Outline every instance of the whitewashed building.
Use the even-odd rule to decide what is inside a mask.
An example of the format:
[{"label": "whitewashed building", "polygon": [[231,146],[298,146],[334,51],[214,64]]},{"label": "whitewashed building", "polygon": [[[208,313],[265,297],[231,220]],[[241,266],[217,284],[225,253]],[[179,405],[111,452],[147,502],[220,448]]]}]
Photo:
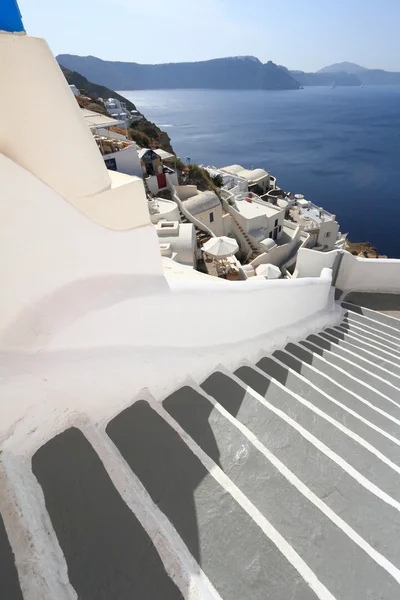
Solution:
[{"label": "whitewashed building", "polygon": [[168,160],[172,161],[176,160],[176,155],[160,149],[141,148],[138,152],[143,177],[150,192],[155,196],[157,196],[158,192],[167,188],[171,185],[176,186],[178,185],[178,179],[177,172],[168,165],[163,162]]},{"label": "whitewashed building", "polygon": [[74,96],[76,97],[81,95],[80,91],[74,84],[70,84],[70,86],[69,86]]},{"label": "whitewashed building", "polygon": [[179,186],[175,188],[179,198],[183,201],[183,205],[189,213],[204,225],[217,236],[223,235],[222,210],[221,202],[217,195],[212,191],[199,191],[196,186],[187,185],[189,186]]},{"label": "whitewashed building", "polygon": [[317,250],[328,251],[334,249],[338,242],[342,237],[339,231],[339,225],[334,214],[330,213],[324,209],[301,197],[296,200],[295,205],[290,208],[290,214],[295,222],[301,226],[303,230],[307,232],[310,236],[309,247]]},{"label": "whitewashed building", "polygon": [[275,186],[275,178],[271,181],[270,173],[261,168],[251,169],[246,169],[240,165],[229,165],[231,166],[222,167],[220,170],[228,174],[241,179],[247,181],[249,189],[256,186],[265,194],[270,188]]}]

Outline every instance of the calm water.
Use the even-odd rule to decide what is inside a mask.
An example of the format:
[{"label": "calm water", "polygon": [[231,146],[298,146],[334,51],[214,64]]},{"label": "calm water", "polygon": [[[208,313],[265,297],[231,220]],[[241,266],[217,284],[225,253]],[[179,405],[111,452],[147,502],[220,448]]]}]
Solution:
[{"label": "calm water", "polygon": [[381,253],[400,258],[400,198],[398,178],[400,174],[400,86],[390,87],[341,88],[308,88],[304,90],[275,92],[253,91],[178,90],[120,92],[126,97],[132,100],[145,115],[169,133],[175,151],[184,160],[188,155],[193,162],[222,166],[238,163],[246,167],[256,166],[265,168],[277,177],[278,185],[288,191],[304,194],[306,198],[336,214],[343,232],[349,232],[353,241],[371,241]]}]

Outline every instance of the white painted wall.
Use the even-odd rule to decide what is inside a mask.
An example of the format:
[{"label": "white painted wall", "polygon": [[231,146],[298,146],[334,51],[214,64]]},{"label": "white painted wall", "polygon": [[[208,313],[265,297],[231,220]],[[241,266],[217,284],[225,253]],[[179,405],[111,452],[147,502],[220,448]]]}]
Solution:
[{"label": "white painted wall", "polygon": [[178,230],[177,235],[168,235],[168,231],[163,231],[158,228],[156,228],[160,244],[169,244],[173,260],[187,266],[194,267],[196,260],[196,253],[197,243],[195,229],[192,223],[178,223]]},{"label": "white painted wall", "polygon": [[297,258],[296,267],[294,275],[296,277],[302,278],[307,277],[319,277],[323,268],[332,268],[339,251],[336,250],[328,252],[323,252],[306,248],[300,248]]},{"label": "white painted wall", "polygon": [[[203,212],[195,214],[196,219],[208,227],[217,237],[224,235],[224,231],[222,217],[222,206],[220,205]],[[210,217],[211,213],[215,219],[211,222]]]},{"label": "white painted wall", "polygon": [[336,282],[336,287],[346,292],[355,291],[400,293],[400,260],[394,259],[371,259],[355,257],[351,253],[340,250],[334,250],[327,253],[303,248],[299,250],[296,266],[295,277],[319,277],[323,268],[332,268],[337,257],[342,255]]},{"label": "white painted wall", "polygon": [[0,123],[0,152],[31,172],[65,198],[70,199],[92,195],[110,188],[110,179],[94,139],[82,115],[78,105],[60,68],[44,40],[23,35],[9,35],[2,33],[0,37],[0,81],[3,82],[0,95],[0,114],[8,116],[11,106],[13,112],[18,118],[1,118]]},{"label": "white painted wall", "polygon": [[347,252],[343,252],[343,258],[340,267],[336,284],[341,290],[346,291],[388,292],[396,293],[400,293],[400,260],[394,259],[369,259],[356,257]]},{"label": "white painted wall", "polygon": [[180,199],[183,201],[198,194],[198,191],[197,186],[193,185],[189,185],[181,186],[177,185],[176,187],[175,185],[176,192]]},{"label": "white painted wall", "polygon": [[[156,196],[161,189],[167,189],[165,188],[159,188],[157,176],[147,176],[146,179],[146,183],[151,193]],[[166,173],[167,188],[169,184],[175,186],[178,184],[178,178],[176,173]]]},{"label": "white painted wall", "polygon": [[[158,200],[161,207],[161,212],[157,213],[157,211],[150,215],[150,219],[153,224],[157,224],[160,220],[175,221],[180,221],[180,213],[178,207],[175,202],[164,199]],[[151,201],[157,203],[157,199]],[[166,206],[170,208],[170,210],[166,210]]]},{"label": "white painted wall", "polygon": [[292,239],[288,243],[276,246],[272,248],[267,252],[260,255],[251,262],[251,265],[255,268],[261,264],[272,264],[280,267],[285,264],[300,242],[301,236],[301,228],[297,226]]},{"label": "white painted wall", "polygon": [[[230,286],[222,286],[212,281],[208,284],[194,282],[170,283],[168,288],[158,291],[150,289],[145,293],[141,287],[122,303],[116,303],[115,298],[119,293],[117,289],[103,290],[101,294],[90,298],[91,310],[83,318],[70,323],[60,331],[55,331],[51,341],[51,348],[81,347],[89,345],[93,347],[109,347],[115,345],[133,345],[158,348],[183,348],[197,352],[200,348],[241,343],[248,339],[261,337],[283,328],[292,326],[312,318],[324,311],[329,313],[334,311],[334,303],[332,298],[330,272],[317,279],[298,279],[277,281],[235,282]],[[168,328],[154,328],[154,316],[158,315],[162,306],[162,313],[168,315]],[[197,325],[192,321],[200,315],[206,315],[207,326]],[[223,319],[219,310],[207,310],[207,306],[223,306]],[[105,297],[114,299],[108,306],[104,306]],[[47,306],[50,315],[56,307]]]},{"label": "white painted wall", "polygon": [[323,247],[326,246],[328,251],[334,249],[339,229],[339,224],[334,220],[322,222],[320,228],[317,241],[318,245]]},{"label": "white painted wall", "polygon": [[74,84],[70,84],[70,89],[74,96],[79,96],[81,95],[79,90]]},{"label": "white painted wall", "polygon": [[[142,210],[146,212],[140,217],[142,225],[129,230],[117,231],[98,225],[38,179],[15,163],[0,154],[0,177],[1,183],[0,214],[0,278],[2,285],[0,300],[0,347],[10,346],[28,348],[38,344],[46,346],[52,337],[89,312],[127,299],[137,292],[143,295],[150,277],[154,290],[165,285],[157,236],[149,217],[142,181],[138,179],[127,185],[119,186],[110,200],[99,195],[93,197],[93,204],[86,210],[107,221],[116,220],[116,229],[126,227],[126,221],[137,223]],[[136,192],[143,194],[143,201],[136,207],[134,198],[142,200]],[[104,295],[107,287],[112,297],[108,301]],[[116,173],[117,176],[131,180],[128,176]]]},{"label": "white painted wall", "polygon": [[139,158],[138,156],[136,144],[132,144],[132,145],[126,148],[113,153],[107,154],[103,156],[104,161],[111,159],[115,159],[117,167],[117,171],[123,173],[134,176],[142,178],[142,170]]}]

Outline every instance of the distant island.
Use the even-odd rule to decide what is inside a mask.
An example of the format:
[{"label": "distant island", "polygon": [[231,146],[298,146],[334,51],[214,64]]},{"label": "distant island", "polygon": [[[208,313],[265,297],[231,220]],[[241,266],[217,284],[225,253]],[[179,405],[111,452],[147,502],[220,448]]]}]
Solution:
[{"label": "distant island", "polygon": [[314,73],[306,73],[302,71],[290,71],[290,74],[303,86],[350,86],[373,85],[400,85],[400,72],[392,72],[376,69],[368,69],[354,63],[348,62],[341,62],[325,67]]},{"label": "distant island", "polygon": [[74,72],[78,72],[91,81],[100,82],[112,89],[126,90],[145,89],[246,89],[281,90],[296,90],[308,86],[326,86],[331,87],[373,85],[400,85],[400,73],[366,68],[356,64],[347,62],[330,65],[314,73],[288,69],[270,61],[264,64],[257,58],[250,56],[222,58],[198,62],[189,62],[148,65],[130,62],[106,61],[93,56],[82,56],[63,54],[57,57],[58,62],[66,68]]},{"label": "distant island", "polygon": [[64,54],[57,57],[58,62],[70,70],[79,72],[91,81],[100,82],[113,89],[125,90],[144,89],[171,89],[186,88],[219,89],[251,89],[282,90],[299,89],[301,86],[289,72],[270,61],[264,64],[256,58],[248,56],[217,59],[199,62],[146,65],[135,63],[105,61],[92,56],[83,57]]}]

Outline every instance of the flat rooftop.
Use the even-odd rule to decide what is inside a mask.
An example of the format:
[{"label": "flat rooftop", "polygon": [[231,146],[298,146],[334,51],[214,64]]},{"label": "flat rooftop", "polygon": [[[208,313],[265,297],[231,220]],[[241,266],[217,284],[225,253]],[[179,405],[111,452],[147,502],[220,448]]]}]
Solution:
[{"label": "flat rooftop", "polygon": [[244,217],[248,219],[252,219],[258,216],[264,215],[268,217],[268,218],[276,216],[281,210],[280,208],[272,205],[268,205],[268,203],[263,203],[255,201],[249,202],[245,200],[241,200],[236,202],[236,206],[239,213]]}]

